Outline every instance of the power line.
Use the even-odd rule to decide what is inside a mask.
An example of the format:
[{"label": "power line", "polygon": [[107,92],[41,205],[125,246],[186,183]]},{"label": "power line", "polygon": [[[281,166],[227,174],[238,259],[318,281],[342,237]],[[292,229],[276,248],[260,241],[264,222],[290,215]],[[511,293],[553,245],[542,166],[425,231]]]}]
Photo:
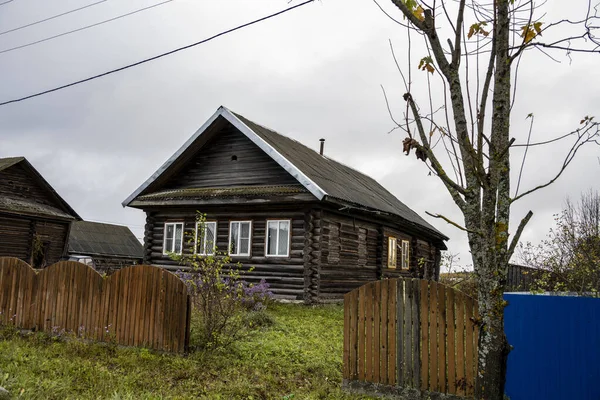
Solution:
[{"label": "power line", "polygon": [[9,33],[13,32],[29,27],[54,19],[91,7],[105,2],[108,0],[101,0],[93,3],[59,14],[40,20],[21,26],[15,28],[0,32],[0,36]]},{"label": "power line", "polygon": [[50,93],[106,76],[121,71],[173,54],[180,51],[188,49],[207,42],[219,37],[243,28],[271,18],[305,5],[314,1],[315,0],[308,0],[304,2],[275,13],[221,32],[210,37],[183,47],[178,48],[134,63],[77,81],[30,95],[24,97],[6,101],[0,103],[1,106],[22,101]]},{"label": "power line", "polygon": [[17,50],[35,45],[74,33],[82,31],[88,29],[110,22],[141,12],[142,12],[171,2],[175,0],[168,0],[146,7],[138,9],[128,13],[124,14],[102,21],[89,25],[42,39],[21,45],[6,49],[0,50],[0,54],[6,53],[12,51]]},{"label": "power line", "polygon": [[0,2],[0,6],[3,5],[10,3],[15,0],[8,0],[6,1],[5,1],[1,3]]}]

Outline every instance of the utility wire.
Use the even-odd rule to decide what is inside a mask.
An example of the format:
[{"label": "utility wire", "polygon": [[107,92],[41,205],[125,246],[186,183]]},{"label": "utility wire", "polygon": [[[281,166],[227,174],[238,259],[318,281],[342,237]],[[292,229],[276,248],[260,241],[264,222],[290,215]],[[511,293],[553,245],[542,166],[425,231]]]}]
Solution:
[{"label": "utility wire", "polygon": [[32,42],[10,48],[6,49],[0,50],[0,54],[6,53],[12,51],[28,47],[64,36],[74,33],[78,32],[110,22],[135,14],[141,12],[142,12],[171,2],[175,0],[167,0],[162,2],[154,4],[150,6],[138,9],[128,13],[124,14],[102,21],[89,25],[42,39]]},{"label": "utility wire", "polygon": [[3,5],[10,3],[15,0],[8,0],[6,1],[5,1],[1,3],[0,2],[0,6]]},{"label": "utility wire", "polygon": [[105,76],[131,68],[190,48],[194,47],[235,31],[282,14],[305,5],[314,1],[315,0],[308,0],[304,2],[275,13],[221,32],[210,37],[194,43],[143,60],[115,69],[99,74],[64,85],[16,99],[5,101],[0,103],[1,106],[22,101],[50,93],[60,90],[83,83]]},{"label": "utility wire", "polygon": [[9,33],[13,32],[29,27],[54,19],[91,7],[105,2],[108,0],[101,0],[93,3],[59,14],[40,20],[21,26],[15,28],[0,32],[0,36]]}]

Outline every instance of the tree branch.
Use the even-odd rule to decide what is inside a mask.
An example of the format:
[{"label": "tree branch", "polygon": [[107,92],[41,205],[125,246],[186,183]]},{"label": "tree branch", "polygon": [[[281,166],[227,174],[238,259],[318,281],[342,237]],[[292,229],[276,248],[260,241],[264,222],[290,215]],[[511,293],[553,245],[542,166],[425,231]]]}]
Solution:
[{"label": "tree branch", "polygon": [[[511,199],[510,202],[512,203],[519,199],[540,189],[547,187],[559,178],[574,158],[578,150],[584,145],[588,143],[595,143],[600,146],[598,139],[600,136],[600,124],[598,123],[587,122],[587,126],[583,131],[577,130],[578,135],[577,139],[567,154],[559,171],[554,177],[547,182],[525,192]],[[594,128],[596,130],[590,133]]]},{"label": "tree branch", "polygon": [[444,216],[439,214],[434,214],[427,211],[425,211],[426,214],[432,217],[442,219],[448,223],[463,231],[475,234],[480,234],[479,232],[470,230],[464,227]]},{"label": "tree branch", "polygon": [[507,259],[511,258],[517,245],[520,238],[525,227],[533,215],[533,211],[529,211],[526,215],[521,221],[511,241],[508,251],[507,255]]}]

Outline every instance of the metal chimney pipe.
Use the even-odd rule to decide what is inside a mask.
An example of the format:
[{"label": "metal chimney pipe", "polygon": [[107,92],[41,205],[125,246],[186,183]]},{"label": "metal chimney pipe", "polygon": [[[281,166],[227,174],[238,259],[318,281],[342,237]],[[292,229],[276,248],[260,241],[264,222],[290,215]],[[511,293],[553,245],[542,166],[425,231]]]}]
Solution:
[{"label": "metal chimney pipe", "polygon": [[318,141],[320,141],[320,155],[323,155],[324,151],[324,144],[325,140],[326,139],[322,138]]}]

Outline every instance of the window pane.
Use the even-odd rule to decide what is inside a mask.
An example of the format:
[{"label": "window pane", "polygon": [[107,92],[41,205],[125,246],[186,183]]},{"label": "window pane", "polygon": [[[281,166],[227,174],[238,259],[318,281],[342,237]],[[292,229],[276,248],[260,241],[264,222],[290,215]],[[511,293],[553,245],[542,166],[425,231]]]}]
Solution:
[{"label": "window pane", "polygon": [[182,251],[181,247],[182,243],[183,225],[181,224],[176,224],[175,227],[174,249],[174,253],[180,254]]},{"label": "window pane", "polygon": [[289,221],[281,221],[279,224],[279,230],[278,251],[278,255],[283,255],[283,256],[287,255],[288,251],[289,233],[290,233],[289,226]]},{"label": "window pane", "polygon": [[164,251],[167,252],[172,252],[173,244],[173,239],[171,238],[166,238],[165,241],[165,246]]},{"label": "window pane", "polygon": [[166,227],[166,237],[167,239],[171,239],[173,238],[173,234],[174,228],[173,224],[167,224]]},{"label": "window pane", "polygon": [[235,222],[232,222],[230,228],[231,226],[230,241],[230,254],[238,254],[238,249],[237,245],[239,234],[239,223]]},{"label": "window pane", "polygon": [[165,244],[164,251],[167,252],[172,252],[173,250],[174,225],[172,224],[166,224],[165,227],[166,227],[165,232],[165,236],[164,241],[165,239]]},{"label": "window pane", "polygon": [[249,238],[242,238],[240,241],[240,250],[239,254],[249,254]]},{"label": "window pane", "polygon": [[246,222],[245,223],[241,223],[241,237],[242,239],[246,239],[249,238],[250,232],[250,223]]},{"label": "window pane", "polygon": [[205,234],[206,238],[204,242],[205,248],[205,254],[210,255],[214,254],[215,242],[216,224],[215,222],[211,222],[206,224]]},{"label": "window pane", "polygon": [[277,231],[278,233],[277,226],[277,222],[275,221],[269,221],[268,224],[267,250],[267,255],[276,255],[276,251]]}]

